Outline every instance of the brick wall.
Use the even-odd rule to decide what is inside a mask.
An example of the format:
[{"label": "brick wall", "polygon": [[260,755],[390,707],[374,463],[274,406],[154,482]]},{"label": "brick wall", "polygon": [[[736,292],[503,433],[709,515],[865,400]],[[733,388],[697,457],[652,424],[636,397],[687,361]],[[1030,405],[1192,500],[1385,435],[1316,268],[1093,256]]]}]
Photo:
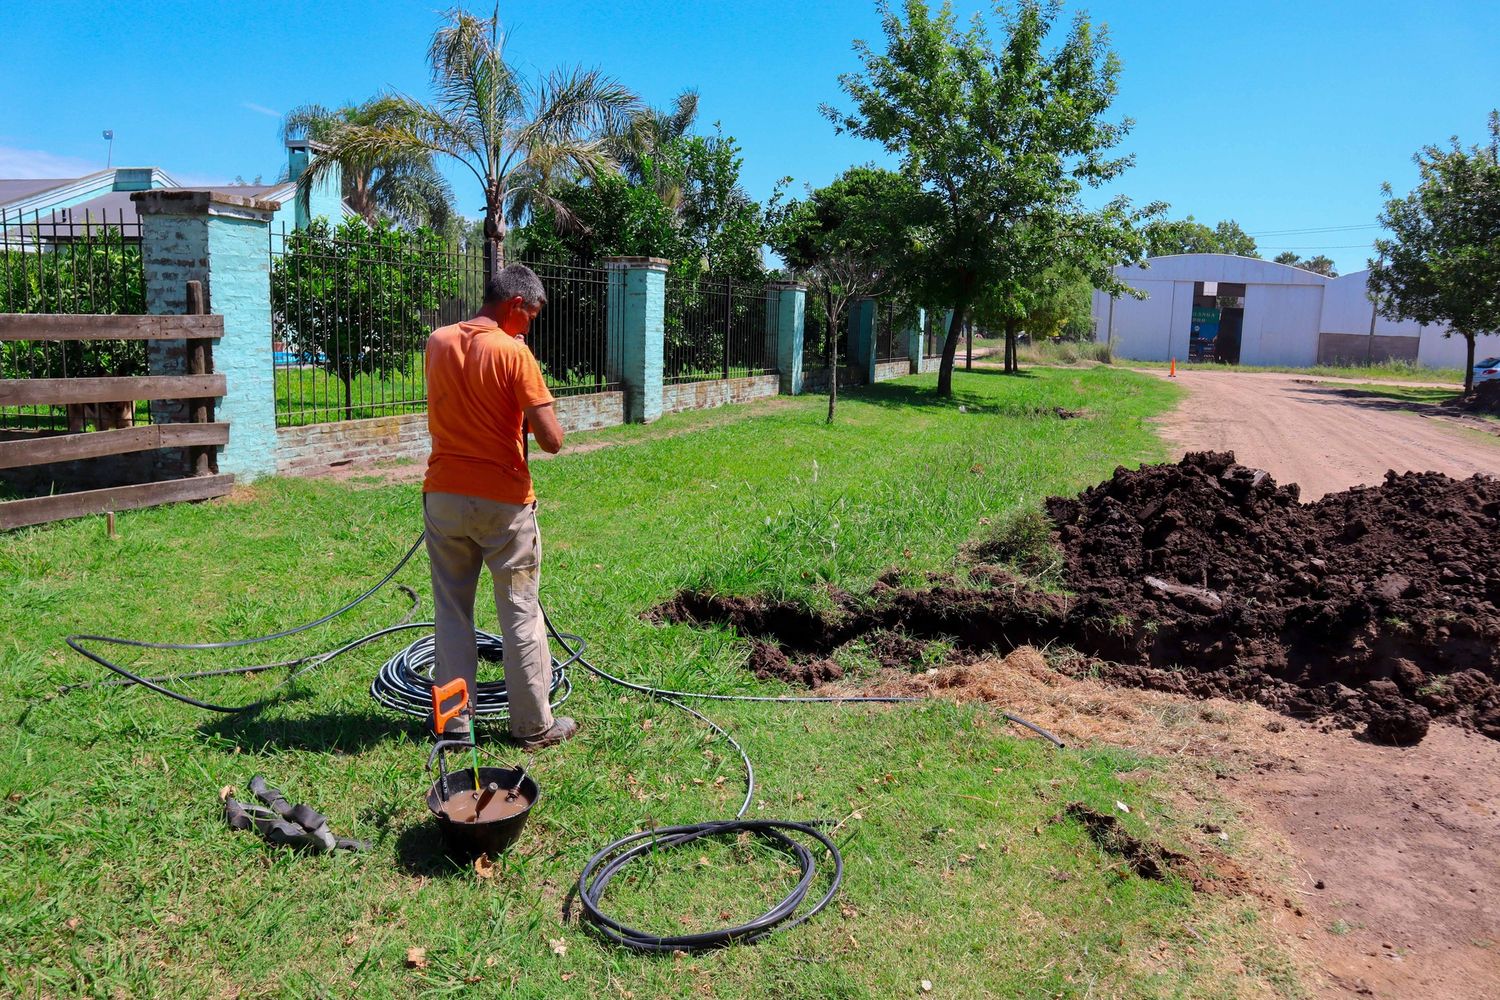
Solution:
[{"label": "brick wall", "polygon": [[[803,389],[804,393],[827,393],[829,385],[827,366],[823,366],[804,371],[804,382]],[[839,383],[840,388],[856,386],[863,383],[860,375],[855,369],[845,366],[840,368]]]},{"label": "brick wall", "polygon": [[731,403],[741,403],[778,394],[780,390],[780,375],[774,374],[725,380],[717,380],[667,385],[663,387],[662,411],[668,413],[717,407]]},{"label": "brick wall", "polygon": [[1328,365],[1378,363],[1393,360],[1417,363],[1420,337],[1414,336],[1400,336],[1376,335],[1372,342],[1369,335],[1322,332],[1319,339],[1318,363]]},{"label": "brick wall", "polygon": [[[277,432],[277,472],[284,474],[305,474],[347,462],[372,462],[377,460],[402,459],[425,462],[430,450],[426,413],[279,428]],[[561,397],[556,404],[559,421],[567,432],[597,429],[624,423],[624,394],[620,391]]]}]

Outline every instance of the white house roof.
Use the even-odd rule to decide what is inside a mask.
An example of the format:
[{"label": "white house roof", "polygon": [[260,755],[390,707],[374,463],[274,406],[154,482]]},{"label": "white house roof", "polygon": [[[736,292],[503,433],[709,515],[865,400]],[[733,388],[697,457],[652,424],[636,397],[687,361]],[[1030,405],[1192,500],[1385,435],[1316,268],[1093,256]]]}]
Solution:
[{"label": "white house roof", "polygon": [[1334,279],[1303,269],[1266,260],[1227,254],[1181,254],[1149,258],[1143,266],[1122,266],[1115,268],[1116,275],[1123,279],[1174,281],[1214,281],[1227,283],[1297,285],[1323,285]]}]

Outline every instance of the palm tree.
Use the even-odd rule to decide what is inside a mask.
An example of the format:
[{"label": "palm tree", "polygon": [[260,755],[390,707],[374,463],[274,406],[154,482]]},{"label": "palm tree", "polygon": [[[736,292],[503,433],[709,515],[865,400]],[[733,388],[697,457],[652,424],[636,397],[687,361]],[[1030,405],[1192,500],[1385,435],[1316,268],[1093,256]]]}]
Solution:
[{"label": "palm tree", "polygon": [[[371,225],[383,216],[409,227],[426,226],[439,231],[447,227],[453,214],[451,189],[433,165],[431,153],[392,152],[381,155],[347,156],[337,160],[325,152],[321,158],[342,167],[342,197]],[[282,121],[282,141],[304,137],[326,146],[337,129],[347,125],[369,125],[378,122],[379,97],[357,105],[344,105],[334,110],[315,103],[301,106],[288,113]],[[314,175],[328,168],[326,164],[321,168],[314,166]]]},{"label": "palm tree", "polygon": [[[671,143],[684,137],[696,122],[699,106],[699,95],[696,90],[686,89],[677,95],[668,109],[645,108],[632,115],[618,134],[611,137],[610,147],[623,175],[633,184],[643,184],[646,179],[648,159],[659,156],[662,150]],[[684,194],[679,180],[658,169],[653,174],[652,181],[664,205],[676,212],[681,212]]]},{"label": "palm tree", "polygon": [[568,208],[548,193],[556,180],[589,177],[615,166],[607,142],[640,108],[635,94],[597,70],[556,70],[536,82],[523,80],[505,60],[497,12],[485,20],[455,8],[447,13],[447,23],[434,34],[428,53],[437,100],[428,104],[398,93],[379,100],[374,122],[343,124],[330,135],[328,155],[335,159],[402,154],[440,153],[455,158],[477,177],[485,196],[484,232],[486,269],[492,274],[503,264],[506,227],[520,222],[534,206],[546,205],[565,218]]}]

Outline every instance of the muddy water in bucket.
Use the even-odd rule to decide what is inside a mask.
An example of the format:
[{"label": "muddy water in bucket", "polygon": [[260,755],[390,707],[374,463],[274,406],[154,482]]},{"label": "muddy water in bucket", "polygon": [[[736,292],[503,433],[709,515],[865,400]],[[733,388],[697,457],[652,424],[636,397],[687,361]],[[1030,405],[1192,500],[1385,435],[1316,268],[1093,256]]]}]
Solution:
[{"label": "muddy water in bucket", "polygon": [[[534,780],[518,768],[480,767],[479,772],[480,791],[476,797],[473,770],[450,770],[432,785],[426,797],[428,808],[434,815],[450,850],[458,854],[497,853],[509,847],[521,833],[530,811],[539,798],[539,790]],[[493,794],[488,791],[490,784],[497,786]]]},{"label": "muddy water in bucket", "polygon": [[442,804],[441,811],[451,822],[463,824],[500,822],[525,812],[532,806],[532,800],[521,793],[519,789],[511,790],[497,788],[491,793],[487,789],[477,794],[471,791],[458,792],[449,796]]}]

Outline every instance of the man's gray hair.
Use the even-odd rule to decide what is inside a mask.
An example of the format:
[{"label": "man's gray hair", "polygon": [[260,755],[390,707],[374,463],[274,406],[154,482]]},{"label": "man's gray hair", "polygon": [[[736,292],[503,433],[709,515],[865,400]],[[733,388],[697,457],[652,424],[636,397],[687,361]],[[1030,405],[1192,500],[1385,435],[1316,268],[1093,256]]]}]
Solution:
[{"label": "man's gray hair", "polygon": [[489,305],[520,296],[524,305],[529,308],[539,308],[547,303],[547,297],[541,280],[533,270],[522,264],[510,264],[489,278],[486,284],[484,302]]}]

